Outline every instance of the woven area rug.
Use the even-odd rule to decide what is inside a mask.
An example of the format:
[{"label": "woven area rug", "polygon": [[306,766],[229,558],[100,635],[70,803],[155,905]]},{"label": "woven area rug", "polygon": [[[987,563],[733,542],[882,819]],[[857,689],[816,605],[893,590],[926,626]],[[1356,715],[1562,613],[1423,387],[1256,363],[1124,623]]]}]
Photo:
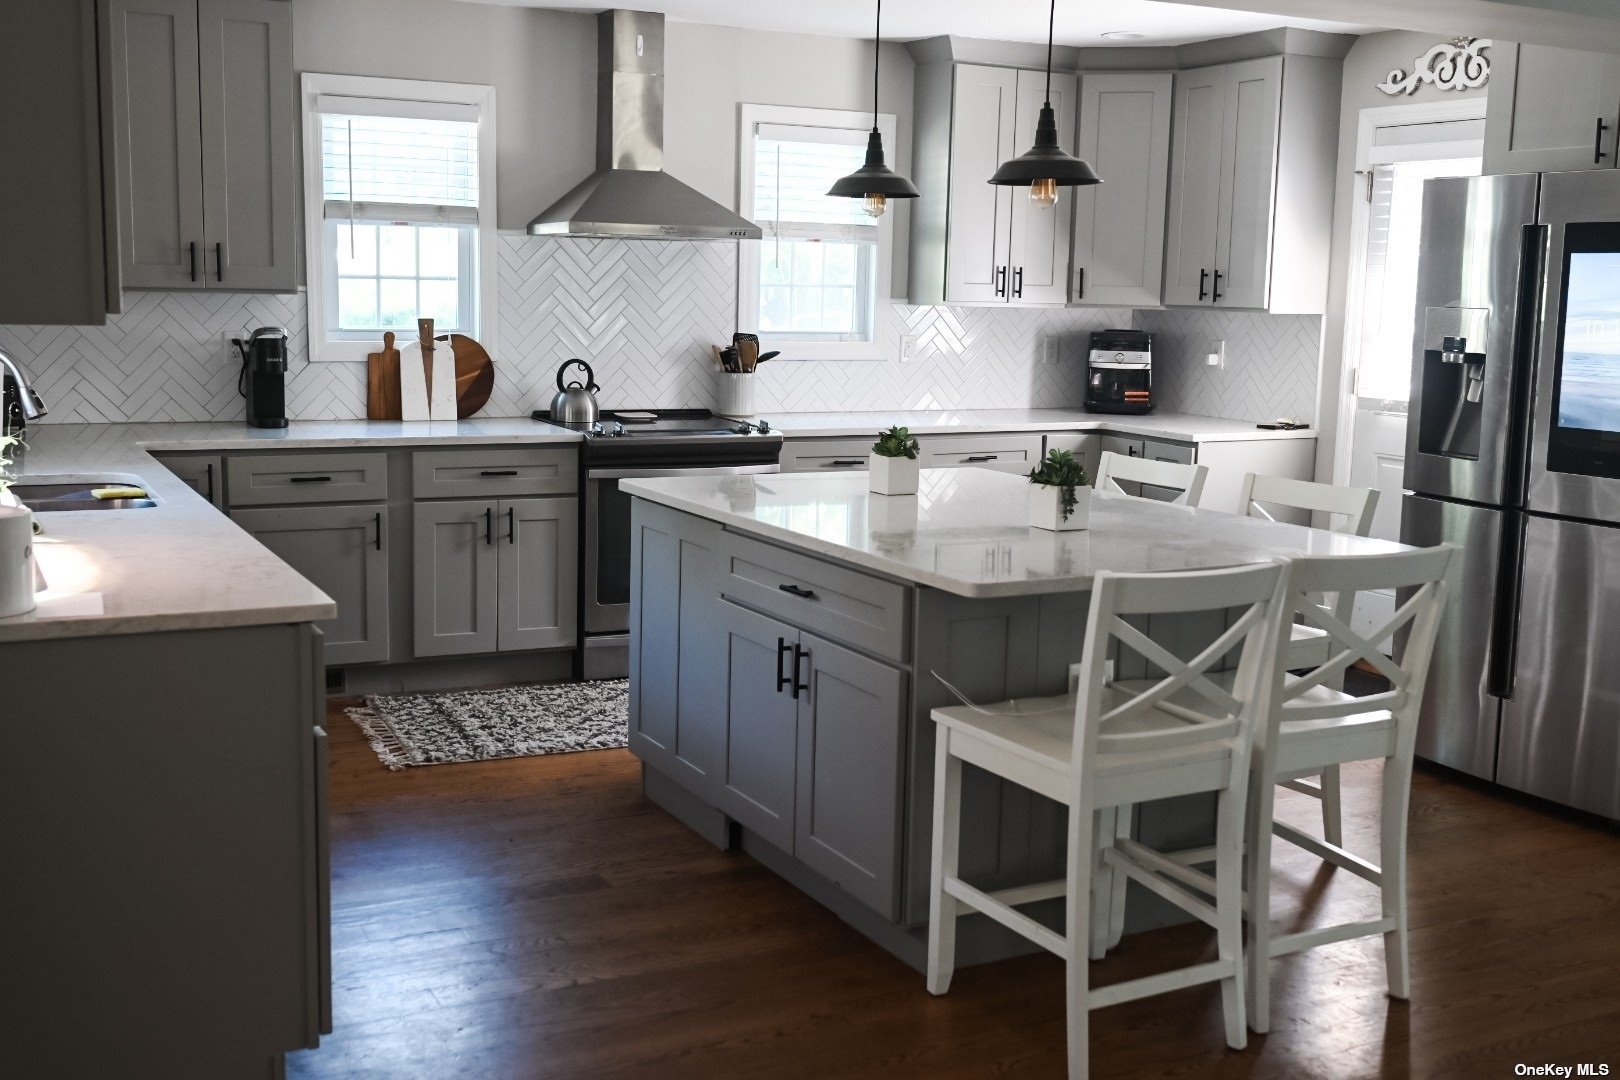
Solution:
[{"label": "woven area rug", "polygon": [[628,679],[574,683],[529,685],[446,693],[367,696],[365,706],[345,710],[367,736],[374,751],[388,768],[397,770],[408,767],[623,747],[628,745]]}]

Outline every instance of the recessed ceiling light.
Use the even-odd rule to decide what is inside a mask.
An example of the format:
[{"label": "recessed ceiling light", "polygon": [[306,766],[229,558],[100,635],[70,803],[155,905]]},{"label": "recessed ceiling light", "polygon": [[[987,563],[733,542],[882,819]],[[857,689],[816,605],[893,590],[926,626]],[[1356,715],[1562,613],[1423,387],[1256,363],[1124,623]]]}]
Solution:
[{"label": "recessed ceiling light", "polygon": [[1112,32],[1105,32],[1100,35],[1103,39],[1126,41],[1140,40],[1146,37],[1144,33],[1132,31],[1114,31]]}]

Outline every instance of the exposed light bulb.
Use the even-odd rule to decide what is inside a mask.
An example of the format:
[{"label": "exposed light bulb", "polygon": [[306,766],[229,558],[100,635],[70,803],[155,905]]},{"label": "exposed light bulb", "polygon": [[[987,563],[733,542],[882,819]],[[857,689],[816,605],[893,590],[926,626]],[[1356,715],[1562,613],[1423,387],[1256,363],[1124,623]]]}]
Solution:
[{"label": "exposed light bulb", "polygon": [[1056,179],[1038,179],[1032,182],[1029,189],[1029,198],[1034,208],[1045,210],[1055,207],[1059,198],[1059,190]]},{"label": "exposed light bulb", "polygon": [[864,198],[863,207],[863,212],[874,218],[880,217],[885,213],[887,200],[886,196],[881,193],[867,193]]}]

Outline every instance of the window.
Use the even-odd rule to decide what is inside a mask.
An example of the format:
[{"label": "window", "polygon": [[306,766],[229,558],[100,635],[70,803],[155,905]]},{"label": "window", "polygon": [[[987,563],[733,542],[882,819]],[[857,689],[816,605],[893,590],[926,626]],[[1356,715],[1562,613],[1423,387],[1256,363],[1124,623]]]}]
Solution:
[{"label": "window", "polygon": [[[871,115],[832,110],[746,105],[739,142],[743,214],[763,229],[763,240],[742,242],[739,260],[739,323],[754,330],[786,359],[881,359],[880,335],[889,287],[893,206],[879,219],[864,214],[861,201],[826,196],[833,182],[863,164]],[[894,117],[880,114],[879,125],[888,148],[896,145]]]},{"label": "window", "polygon": [[488,340],[493,336],[494,143],[493,90],[486,87],[358,77],[309,74],[304,75],[308,304],[312,360],[360,360],[377,349],[385,330],[414,339],[417,318],[433,318],[437,332],[456,332]]}]

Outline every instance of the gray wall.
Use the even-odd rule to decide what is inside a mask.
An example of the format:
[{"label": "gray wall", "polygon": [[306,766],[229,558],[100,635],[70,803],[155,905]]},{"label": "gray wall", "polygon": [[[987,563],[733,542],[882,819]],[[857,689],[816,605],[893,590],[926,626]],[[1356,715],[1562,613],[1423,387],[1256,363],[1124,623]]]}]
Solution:
[{"label": "gray wall", "polygon": [[1361,190],[1355,171],[1360,114],[1363,109],[1457,99],[1463,96],[1484,97],[1489,87],[1468,91],[1441,91],[1427,84],[1410,96],[1392,97],[1376,89],[1392,69],[1412,70],[1416,58],[1443,39],[1434,34],[1393,31],[1360,37],[1345,58],[1341,101],[1340,142],[1334,216],[1328,312],[1323,322],[1322,370],[1318,395],[1319,428],[1317,474],[1323,481],[1332,479],[1334,457],[1339,439],[1337,418],[1341,394],[1343,349],[1351,251],[1350,232],[1353,202]]}]

